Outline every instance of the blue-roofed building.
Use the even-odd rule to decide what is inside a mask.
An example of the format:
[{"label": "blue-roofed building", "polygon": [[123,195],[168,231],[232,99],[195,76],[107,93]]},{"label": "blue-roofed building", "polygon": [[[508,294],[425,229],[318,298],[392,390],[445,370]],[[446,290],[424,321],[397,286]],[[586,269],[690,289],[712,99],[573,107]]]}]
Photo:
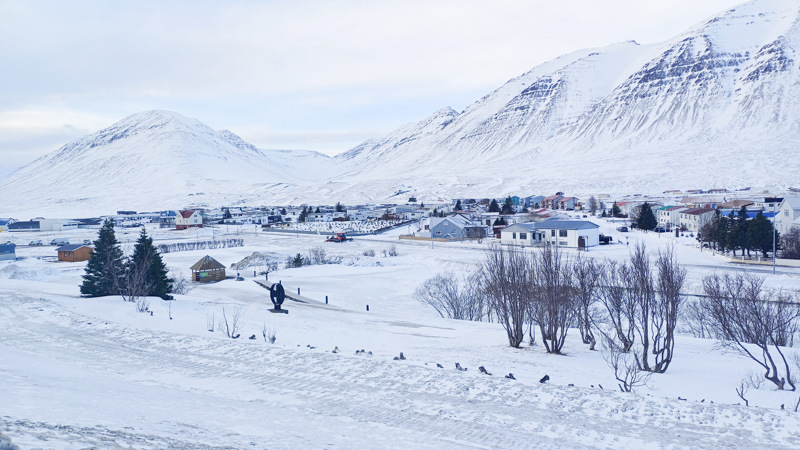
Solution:
[{"label": "blue-roofed building", "polygon": [[10,242],[0,243],[0,260],[15,260],[16,258],[15,249],[16,245],[9,241]]},{"label": "blue-roofed building", "polygon": [[0,218],[0,231],[8,231],[8,225],[12,223],[16,222],[16,220],[11,218]]},{"label": "blue-roofed building", "polygon": [[504,228],[500,232],[500,244],[524,246],[532,246],[539,242],[537,238],[537,230],[536,223],[530,222],[526,223],[517,223]]}]

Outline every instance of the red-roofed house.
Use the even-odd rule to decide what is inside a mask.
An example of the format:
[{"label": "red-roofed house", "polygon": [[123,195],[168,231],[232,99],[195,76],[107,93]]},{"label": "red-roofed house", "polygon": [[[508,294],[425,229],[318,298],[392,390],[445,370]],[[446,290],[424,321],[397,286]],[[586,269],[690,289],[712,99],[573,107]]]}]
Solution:
[{"label": "red-roofed house", "polygon": [[203,222],[202,217],[199,211],[193,210],[180,210],[176,216],[175,221],[176,229],[181,230],[186,229],[192,227],[203,227]]}]

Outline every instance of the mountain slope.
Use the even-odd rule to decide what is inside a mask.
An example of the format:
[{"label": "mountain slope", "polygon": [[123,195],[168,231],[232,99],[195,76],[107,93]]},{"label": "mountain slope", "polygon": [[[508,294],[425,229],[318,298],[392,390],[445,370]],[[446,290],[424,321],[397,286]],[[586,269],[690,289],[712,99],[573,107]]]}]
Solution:
[{"label": "mountain slope", "polygon": [[27,165],[0,182],[0,191],[14,194],[4,206],[10,210],[41,209],[52,211],[59,209],[53,205],[63,205],[65,210],[76,209],[92,213],[107,213],[119,209],[147,209],[178,208],[190,205],[236,203],[251,193],[270,187],[301,183],[316,166],[327,165],[328,157],[314,152],[293,152],[257,149],[229,131],[215,131],[199,121],[169,111],[147,111],[132,115],[103,130],[80,139]]},{"label": "mountain slope", "polygon": [[[800,39],[798,2],[785,0],[757,0],[728,11],[663,44],[641,46],[631,41],[596,50],[579,51],[542,65],[511,81],[456,115],[449,115],[449,123],[439,131],[409,141],[403,131],[415,128],[408,125],[358,152],[347,176],[372,185],[372,190],[389,195],[399,183],[411,190],[437,192],[440,196],[498,194],[557,190],[629,192],[652,191],[677,188],[740,187],[754,185],[790,186],[795,184],[798,166],[794,144],[800,137],[798,87],[800,83],[796,53]],[[770,160],[784,161],[790,166],[771,164]]]}]

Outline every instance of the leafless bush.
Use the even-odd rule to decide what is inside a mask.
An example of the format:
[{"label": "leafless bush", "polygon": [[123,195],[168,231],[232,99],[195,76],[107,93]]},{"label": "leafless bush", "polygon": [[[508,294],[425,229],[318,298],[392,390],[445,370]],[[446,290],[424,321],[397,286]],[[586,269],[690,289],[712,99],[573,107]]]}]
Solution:
[{"label": "leafless bush", "polygon": [[185,295],[189,293],[194,286],[190,279],[181,273],[173,278],[173,293],[181,295]]},{"label": "leafless bush", "polygon": [[682,309],[681,320],[684,331],[691,333],[694,337],[701,338],[718,338],[714,334],[709,318],[706,314],[705,308],[701,301],[693,300],[688,300]]},{"label": "leafless bush", "polygon": [[150,264],[150,259],[145,256],[142,261],[137,263],[132,261],[126,265],[121,275],[116,277],[117,290],[125,301],[133,302],[137,304],[137,310],[139,310],[140,299],[147,295],[151,287],[147,274]]},{"label": "leafless bush", "polygon": [[266,323],[263,323],[262,326],[261,330],[263,338],[264,338],[265,342],[270,342],[268,343],[274,344],[276,340],[276,331],[270,328],[268,330]]},{"label": "leafless bush", "polygon": [[234,307],[229,317],[224,307],[222,309],[222,318],[218,321],[217,330],[223,332],[228,338],[236,339],[240,336],[239,331],[244,324],[242,309],[239,307]]},{"label": "leafless bush", "polygon": [[489,309],[506,330],[510,346],[518,348],[524,337],[524,326],[532,295],[531,290],[533,275],[533,270],[529,255],[519,250],[508,250],[498,246],[494,246],[487,250],[485,258],[479,270],[479,276],[482,289],[485,296],[488,301]]},{"label": "leafless bush", "polygon": [[596,343],[596,339],[592,330],[592,324],[595,320],[593,316],[596,314],[594,306],[596,301],[595,291],[598,285],[598,279],[603,266],[597,264],[593,260],[579,257],[572,266],[572,285],[574,289],[576,312],[576,318],[581,337],[583,344],[590,344],[590,350],[595,350]]},{"label": "leafless bush", "polygon": [[208,314],[207,312],[207,327],[206,327],[208,331],[213,332],[215,329],[215,319],[213,311],[212,313]]},{"label": "leafless bush", "polygon": [[[649,314],[643,317],[644,322],[642,331],[643,335],[650,331],[649,341],[653,349],[648,348],[647,342],[643,342],[642,363],[643,369],[657,373],[664,373],[668,369],[674,355],[674,334],[684,297],[681,293],[686,277],[686,272],[676,261],[673,250],[671,248],[665,252],[660,252],[656,262],[656,290],[652,300],[653,304],[649,309]],[[653,363],[651,367],[649,358],[650,353],[653,357]]]},{"label": "leafless bush", "polygon": [[375,255],[375,251],[372,249],[367,249],[363,251],[362,255],[366,257],[374,257]]},{"label": "leafless bush", "polygon": [[763,376],[759,373],[753,370],[748,370],[745,374],[742,379],[743,384],[757,390],[763,386],[764,380]]},{"label": "leafless bush", "polygon": [[149,308],[150,302],[148,297],[137,297],[135,303],[136,301],[136,308],[138,312],[149,312]]},{"label": "leafless bush", "polygon": [[765,372],[764,377],[782,390],[788,382],[792,391],[796,389],[787,357],[781,347],[791,345],[800,315],[800,306],[794,298],[786,293],[763,290],[763,279],[747,274],[738,274],[733,276],[710,275],[704,278],[703,284],[707,299],[704,303],[706,310],[716,333],[723,338],[725,342],[760,365]]},{"label": "leafless bush", "polygon": [[398,256],[398,253],[395,245],[394,244],[390,246],[387,252],[388,256],[390,257],[394,257]]},{"label": "leafless bush", "polygon": [[325,249],[320,246],[318,246],[309,250],[309,254],[307,258],[307,264],[314,265],[318,265],[327,264],[328,260],[327,255]]},{"label": "leafless bush", "polygon": [[633,392],[635,388],[646,385],[652,372],[642,371],[632,352],[623,352],[621,348],[614,342],[610,340],[604,340],[603,343],[602,355],[607,364],[614,370],[615,379],[619,382],[618,385],[623,392]]},{"label": "leafless bush", "polygon": [[782,257],[789,259],[800,259],[800,229],[796,228],[792,228],[790,231],[781,236],[780,242],[782,251]]},{"label": "leafless bush", "polygon": [[592,317],[595,327],[606,341],[618,341],[617,345],[623,353],[627,353],[633,347],[635,336],[635,315],[636,307],[635,300],[628,288],[630,270],[626,264],[622,264],[612,261],[607,261],[603,266],[599,279],[600,285],[596,292],[599,309],[601,313],[597,317]]},{"label": "leafless bush", "polygon": [[414,295],[415,299],[434,308],[440,316],[454,319],[478,321],[483,319],[486,314],[486,307],[475,276],[468,276],[461,281],[451,272],[446,272],[437,275],[427,280],[415,290]]},{"label": "leafless bush", "polygon": [[560,354],[566,339],[567,332],[576,310],[576,294],[571,284],[570,266],[562,261],[562,255],[558,247],[546,245],[531,257],[532,282],[532,300],[529,304],[534,319],[539,329],[543,344],[547,353]]},{"label": "leafless bush", "polygon": [[736,388],[736,392],[739,397],[744,401],[746,406],[749,406],[749,401],[745,398],[745,394],[746,394],[748,390],[748,386],[743,380],[740,384],[740,387]]}]

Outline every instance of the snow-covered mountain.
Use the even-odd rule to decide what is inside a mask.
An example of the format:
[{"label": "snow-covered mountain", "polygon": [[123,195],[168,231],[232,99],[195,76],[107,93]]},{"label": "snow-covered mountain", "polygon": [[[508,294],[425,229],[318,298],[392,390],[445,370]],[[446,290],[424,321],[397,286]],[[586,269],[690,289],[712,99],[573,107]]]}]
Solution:
[{"label": "snow-covered mountain", "polygon": [[168,111],[147,111],[132,115],[109,127],[64,146],[57,151],[36,160],[0,181],[0,190],[7,194],[3,206],[10,211],[26,211],[106,213],[119,209],[147,210],[202,205],[234,204],[246,199],[251,202],[269,203],[269,198],[259,198],[266,188],[276,189],[290,185],[302,185],[307,179],[315,179],[322,166],[328,166],[330,157],[314,152],[299,152],[272,150],[259,150],[230,131],[215,131],[199,121]]},{"label": "snow-covered mountain", "polygon": [[477,195],[569,190],[573,192],[649,192],[678,188],[741,187],[754,185],[797,186],[800,163],[795,144],[800,136],[800,73],[796,54],[800,46],[800,3],[794,0],[756,0],[723,13],[662,44],[642,45],[630,41],[598,49],[578,51],[541,65],[509,82],[457,114],[446,108],[417,123],[406,125],[383,139],[369,141],[337,158],[351,165],[344,177],[372,185],[371,191],[389,196],[400,183],[413,190],[437,192],[441,195]]},{"label": "snow-covered mountain", "polygon": [[428,201],[453,197],[545,193],[560,190],[575,193],[653,193],[668,189],[766,187],[800,187],[800,163],[796,143],[800,141],[800,3],[796,0],[755,0],[724,12],[661,44],[641,45],[631,41],[595,49],[580,50],[541,65],[513,79],[460,112],[445,107],[419,122],[404,125],[381,139],[371,139],[333,158],[314,152],[260,150],[228,131],[215,131],[196,120],[163,110],[139,113],[31,163],[0,182],[5,211],[68,209],[99,213],[122,209],[150,209],[193,205],[319,203],[403,200],[411,193]]}]

